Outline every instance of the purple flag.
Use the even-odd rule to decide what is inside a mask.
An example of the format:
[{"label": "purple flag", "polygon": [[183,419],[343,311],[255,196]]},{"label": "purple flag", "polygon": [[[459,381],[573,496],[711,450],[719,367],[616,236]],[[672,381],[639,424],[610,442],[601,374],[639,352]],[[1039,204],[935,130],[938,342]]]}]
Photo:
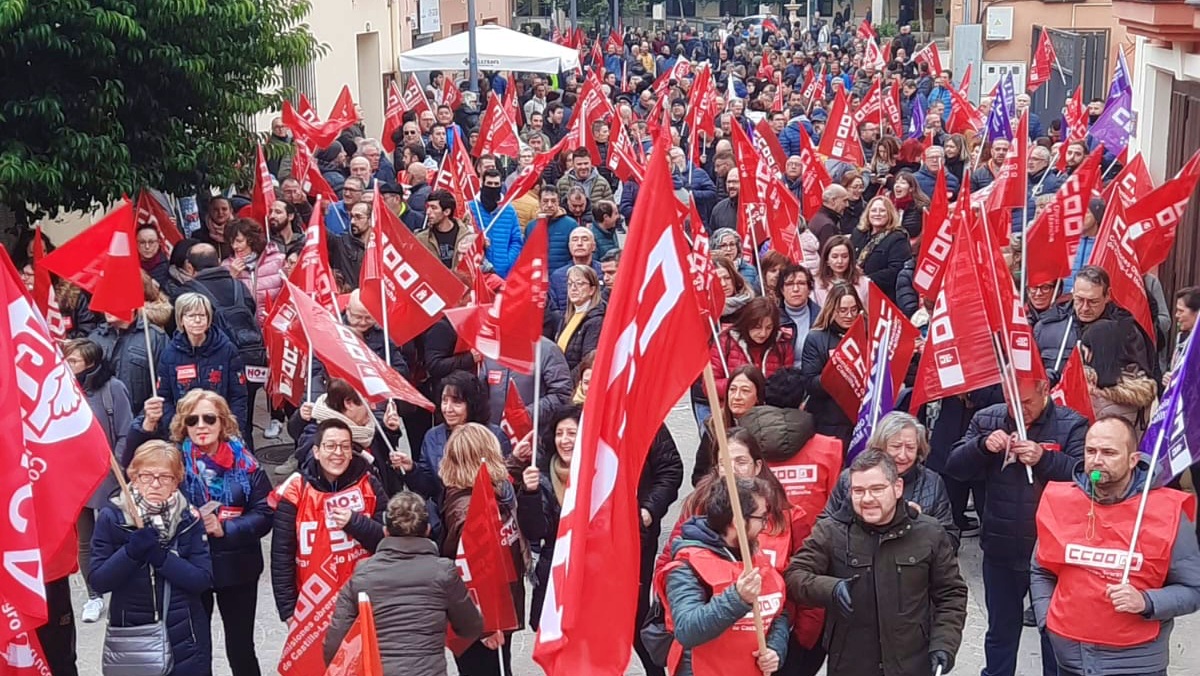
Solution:
[{"label": "purple flag", "polygon": [[1015,99],[1015,87],[1012,72],[1006,73],[1004,78],[1001,82],[1000,92],[1006,106],[1007,110],[1010,114],[1015,111],[1016,102]]},{"label": "purple flag", "polygon": [[891,376],[890,360],[881,357],[886,354],[886,345],[888,341],[881,342],[881,349],[873,361],[867,391],[862,401],[850,443],[846,461],[847,465],[861,452],[867,448],[867,443],[878,421],[895,409],[894,392]]},{"label": "purple flag", "polygon": [[1156,485],[1164,485],[1181,474],[1200,459],[1200,377],[1197,373],[1197,340],[1189,339],[1184,354],[1142,439],[1140,450],[1154,464]]},{"label": "purple flag", "polygon": [[1117,57],[1117,61],[1106,102],[1106,108],[1120,93],[1131,93],[1132,89],[1131,82],[1125,58],[1122,50],[1118,50]]},{"label": "purple flag", "polygon": [[921,138],[924,134],[924,128],[926,112],[919,93],[914,95],[910,118],[909,126],[906,138]]},{"label": "purple flag", "polygon": [[1131,105],[1131,94],[1128,90],[1118,94],[1115,99],[1110,99],[1105,108],[1091,128],[1089,132],[1093,139],[1103,144],[1106,151],[1119,155],[1126,147],[1134,131],[1136,124],[1135,117]]},{"label": "purple flag", "polygon": [[1011,142],[1013,138],[1012,126],[1009,108],[1002,93],[993,99],[987,122],[987,139],[990,141],[1003,138]]}]

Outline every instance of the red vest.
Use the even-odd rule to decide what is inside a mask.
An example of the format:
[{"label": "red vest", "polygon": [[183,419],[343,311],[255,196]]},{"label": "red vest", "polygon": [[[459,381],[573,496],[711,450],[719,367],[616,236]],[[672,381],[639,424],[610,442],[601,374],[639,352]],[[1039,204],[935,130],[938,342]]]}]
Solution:
[{"label": "red vest", "polygon": [[[1062,637],[1084,643],[1115,647],[1135,646],[1154,640],[1159,633],[1162,623],[1133,614],[1116,612],[1106,594],[1107,585],[1120,583],[1141,495],[1113,505],[1095,505],[1094,520],[1089,518],[1092,502],[1077,485],[1067,482],[1051,482],[1045,487],[1037,514],[1037,562],[1058,577],[1047,615],[1047,629]],[[1128,583],[1141,590],[1160,588],[1166,577],[1181,513],[1186,509],[1189,515],[1195,514],[1195,496],[1162,487],[1150,491]]]},{"label": "red vest", "polygon": [[789,503],[801,509],[793,512],[793,538],[803,541],[809,535],[818,515],[822,512],[837,482],[843,464],[842,445],[838,438],[815,434],[800,451],[786,461],[767,463],[785,490]]},{"label": "red vest", "polygon": [[[760,672],[753,654],[758,648],[753,613],[749,612],[717,638],[691,649],[691,665],[694,676],[757,676]],[[723,558],[708,549],[697,547],[689,547],[679,551],[673,563],[664,570],[662,579],[664,587],[666,574],[683,563],[689,565],[704,584],[711,589],[714,598],[736,582],[743,569],[743,563]],[[763,577],[758,602],[765,629],[769,629],[774,618],[783,612],[785,596],[784,579],[760,552],[753,561]],[[669,658],[669,671],[676,674],[683,655],[681,644],[673,643]],[[666,603],[668,629],[674,629],[669,603]]]},{"label": "red vest", "polygon": [[339,590],[351,576],[358,561],[370,555],[359,543],[340,529],[331,528],[326,516],[329,508],[340,507],[371,516],[374,512],[376,497],[366,473],[356,484],[336,493],[326,493],[314,489],[297,473],[276,488],[271,497],[272,506],[283,500],[297,506],[296,527],[297,546],[296,569],[298,597],[293,617],[288,622],[289,633],[283,649],[278,672],[284,676],[293,675],[324,674],[323,644]]}]

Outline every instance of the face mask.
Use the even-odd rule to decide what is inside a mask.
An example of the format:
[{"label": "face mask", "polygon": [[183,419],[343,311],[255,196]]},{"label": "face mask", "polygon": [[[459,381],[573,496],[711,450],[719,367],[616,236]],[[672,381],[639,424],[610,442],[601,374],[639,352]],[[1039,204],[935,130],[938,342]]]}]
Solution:
[{"label": "face mask", "polygon": [[480,200],[483,206],[489,211],[493,211],[499,203],[502,188],[498,187],[482,186],[480,194]]}]

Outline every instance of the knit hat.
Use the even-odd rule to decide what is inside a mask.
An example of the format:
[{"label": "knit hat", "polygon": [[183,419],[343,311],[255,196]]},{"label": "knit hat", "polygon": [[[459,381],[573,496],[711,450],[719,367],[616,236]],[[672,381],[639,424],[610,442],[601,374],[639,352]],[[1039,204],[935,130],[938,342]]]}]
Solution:
[{"label": "knit hat", "polygon": [[316,155],[317,159],[324,162],[334,162],[344,151],[342,144],[335,140],[331,145],[318,151]]}]

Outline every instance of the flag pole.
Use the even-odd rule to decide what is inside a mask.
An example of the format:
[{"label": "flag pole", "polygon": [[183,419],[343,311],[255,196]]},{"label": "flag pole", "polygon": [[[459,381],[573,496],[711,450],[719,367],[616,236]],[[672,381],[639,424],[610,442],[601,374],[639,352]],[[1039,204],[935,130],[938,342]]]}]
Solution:
[{"label": "flag pole", "polygon": [[[146,345],[148,366],[150,377],[150,381],[154,386],[157,392],[157,381],[155,359],[153,352],[152,345],[151,332],[148,319],[145,314],[145,304],[141,311],[141,318],[143,322],[144,338]],[[137,317],[135,314],[134,320],[136,323]]]},{"label": "flag pole", "polygon": [[881,409],[881,400],[882,396],[881,391],[885,381],[884,374],[886,368],[890,368],[890,365],[884,365],[886,355],[890,349],[891,335],[891,326],[890,324],[885,328],[885,332],[878,349],[875,358],[880,366],[875,377],[875,395],[872,403],[871,418],[871,430],[876,429],[879,420],[882,414]]},{"label": "flag pole", "polygon": [[1172,426],[1180,396],[1170,398],[1166,415],[1158,431],[1149,464],[1149,468],[1142,491],[1128,551],[1122,573],[1121,584],[1128,584],[1132,562],[1138,540],[1143,519],[1160,452],[1164,442],[1167,429]]},{"label": "flag pole", "polygon": [[541,337],[539,337],[534,346],[534,367],[533,371],[534,381],[533,385],[532,418],[533,430],[531,464],[536,466],[538,445],[540,433],[539,423],[541,379],[542,375],[542,350]]},{"label": "flag pole", "polygon": [[714,340],[714,344],[716,345],[719,357],[721,361],[725,377],[728,378],[729,374],[726,358],[720,343],[720,331],[717,324],[717,321],[709,317],[709,324],[713,334]]},{"label": "flag pole", "polygon": [[1068,339],[1074,319],[1074,315],[1073,314],[1068,317],[1068,322],[1059,348],[1056,357],[1053,371],[1058,372],[1062,361]]},{"label": "flag pole", "polygon": [[1047,39],[1050,44],[1051,52],[1054,56],[1054,61],[1060,75],[1061,80],[1064,86],[1067,86],[1067,81],[1057,54],[1057,50],[1053,48],[1053,44],[1050,35],[1050,29],[1044,26],[1042,30],[1047,32]]},{"label": "flag pole", "polygon": [[[1010,362],[1006,361],[1003,349],[994,331],[991,335],[994,354],[1001,372],[1001,384],[1005,399],[1011,408],[1016,428],[1016,435],[1019,440],[1027,440],[1027,436],[1023,412],[1020,407],[1019,387],[1015,371]],[[1029,484],[1033,484],[1032,468],[1026,464],[1025,468]]]},{"label": "flag pole", "polygon": [[134,525],[139,529],[143,528],[144,524],[139,510],[137,509],[123,471],[119,465],[115,456],[110,450],[110,468],[119,485],[126,509],[134,521]]},{"label": "flag pole", "polygon": [[[728,447],[724,417],[721,411],[715,409],[712,417],[715,440],[717,444],[719,462],[724,472],[724,478],[728,489],[744,572],[753,570],[752,555],[737,489],[737,481]],[[759,652],[764,654],[767,649],[763,618],[758,603],[753,603],[752,610]],[[703,376],[706,393],[711,404],[719,404],[719,397],[712,367],[709,363],[704,369]]]},{"label": "flag pole", "polygon": [[[748,223],[749,234],[752,245],[752,253],[758,274],[760,294],[765,293],[766,287],[766,282],[761,263],[761,259],[759,253],[759,245],[757,241],[755,229],[754,225]],[[762,217],[765,223],[766,216],[765,209],[765,203],[763,207]]]}]

